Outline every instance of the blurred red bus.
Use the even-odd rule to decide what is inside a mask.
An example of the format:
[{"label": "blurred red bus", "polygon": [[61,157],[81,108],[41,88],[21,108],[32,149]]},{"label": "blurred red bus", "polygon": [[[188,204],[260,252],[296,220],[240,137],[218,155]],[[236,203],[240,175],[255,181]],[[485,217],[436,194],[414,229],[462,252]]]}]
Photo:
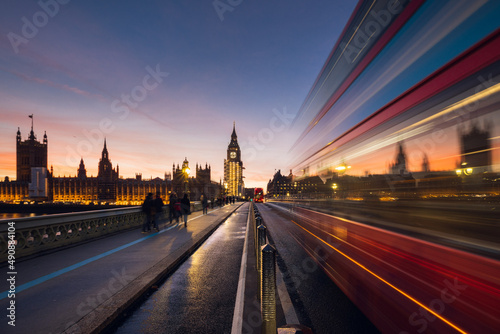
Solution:
[{"label": "blurred red bus", "polygon": [[254,195],[254,202],[259,203],[263,203],[264,201],[264,193],[262,188],[255,188]]}]

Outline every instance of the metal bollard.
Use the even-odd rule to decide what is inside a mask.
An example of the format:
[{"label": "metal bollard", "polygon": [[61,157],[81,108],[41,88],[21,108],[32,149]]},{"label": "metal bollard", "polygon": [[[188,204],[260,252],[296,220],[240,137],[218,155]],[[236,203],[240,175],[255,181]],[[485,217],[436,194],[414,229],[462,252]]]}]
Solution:
[{"label": "metal bollard", "polygon": [[[250,210],[251,214],[251,222],[254,222],[256,217],[255,214],[255,210],[251,208]],[[252,207],[253,207],[253,205],[255,204],[251,203]]]},{"label": "metal bollard", "polygon": [[256,224],[255,226],[257,227],[261,225],[262,225],[262,218],[259,216],[258,216],[255,218]]},{"label": "metal bollard", "polygon": [[[261,277],[262,275],[261,270],[262,262],[262,258],[261,249],[266,243],[267,238],[266,240],[267,229],[265,226],[261,225],[257,227],[256,249],[257,250],[256,257],[258,271],[260,275]],[[261,298],[261,280],[259,280],[258,293],[258,300],[262,299]]]},{"label": "metal bollard", "polygon": [[[259,257],[260,249],[260,248],[258,244],[258,228],[261,224],[262,226],[262,218],[259,216],[255,218],[254,232],[255,238],[255,247],[257,255],[257,259]],[[260,266],[259,269],[260,271]]]},{"label": "metal bollard", "polygon": [[262,333],[267,334],[275,334],[277,330],[276,327],[276,253],[275,249],[271,245],[267,244],[261,248],[262,257],[261,270],[261,302],[262,324]]},{"label": "metal bollard", "polygon": [[259,272],[261,269],[261,253],[260,251],[262,247],[266,244],[266,237],[267,229],[265,226],[261,225],[257,227],[257,265]]}]

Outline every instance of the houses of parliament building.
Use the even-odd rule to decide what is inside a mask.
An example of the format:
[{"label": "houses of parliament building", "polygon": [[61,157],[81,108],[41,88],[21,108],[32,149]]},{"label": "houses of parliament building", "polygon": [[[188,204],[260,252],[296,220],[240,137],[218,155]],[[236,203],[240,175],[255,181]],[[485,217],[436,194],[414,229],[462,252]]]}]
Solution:
[{"label": "houses of parliament building", "polygon": [[222,182],[211,181],[211,167],[206,163],[204,167],[196,165],[195,175],[190,177],[189,161],[185,159],[181,167],[173,165],[172,174],[165,173],[164,178],[143,179],[142,174],[137,173],[135,178],[122,178],[119,174],[119,165],[113,168],[107,148],[106,140],[104,140],[102,153],[98,165],[98,173],[96,177],[87,175],[84,162],[82,157],[75,177],[55,176],[52,167],[48,170],[48,157],[47,153],[48,139],[45,132],[42,142],[38,141],[33,130],[33,123],[27,140],[22,141],[20,129],[16,133],[16,181],[11,181],[7,176],[0,184],[0,202],[42,201],[91,204],[112,203],[122,205],[137,205],[141,203],[148,193],[159,193],[162,198],[167,200],[171,192],[175,192],[179,196],[188,193],[191,200],[199,200],[202,193],[210,199],[220,196],[222,189]]}]

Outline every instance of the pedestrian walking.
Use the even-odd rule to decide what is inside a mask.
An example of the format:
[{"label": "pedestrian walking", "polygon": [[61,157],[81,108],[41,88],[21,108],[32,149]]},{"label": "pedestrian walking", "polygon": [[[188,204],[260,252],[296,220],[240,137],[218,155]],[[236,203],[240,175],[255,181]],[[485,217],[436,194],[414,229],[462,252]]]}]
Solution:
[{"label": "pedestrian walking", "polygon": [[177,224],[178,222],[179,224],[179,219],[182,215],[181,198],[177,198],[175,203],[174,206],[174,210]]},{"label": "pedestrian walking", "polygon": [[153,226],[156,231],[159,231],[159,227],[158,223],[160,218],[163,211],[163,200],[161,199],[160,192],[156,192],[156,197],[153,202],[152,207],[153,205],[153,211],[154,213],[152,218],[153,220]]},{"label": "pedestrian walking", "polygon": [[[179,221],[179,217],[177,214],[176,208],[175,207],[178,200],[177,196],[175,192],[173,192],[170,194],[169,201],[169,220],[171,225],[174,219],[175,219],[178,224]],[[179,211],[180,209],[180,203],[179,205]]]},{"label": "pedestrian walking", "polygon": [[153,195],[152,193],[148,193],[148,194],[142,205],[142,210],[145,214],[145,219],[143,223],[142,232],[143,233],[145,233],[151,231],[151,226],[153,210]]},{"label": "pedestrian walking", "polygon": [[201,201],[203,210],[203,214],[207,214],[208,212],[208,201],[207,197],[203,194],[201,196]]},{"label": "pedestrian walking", "polygon": [[188,197],[188,194],[184,194],[180,204],[181,204],[181,209],[184,221],[185,227],[187,227],[187,222],[188,216],[191,212],[190,211],[190,201]]}]

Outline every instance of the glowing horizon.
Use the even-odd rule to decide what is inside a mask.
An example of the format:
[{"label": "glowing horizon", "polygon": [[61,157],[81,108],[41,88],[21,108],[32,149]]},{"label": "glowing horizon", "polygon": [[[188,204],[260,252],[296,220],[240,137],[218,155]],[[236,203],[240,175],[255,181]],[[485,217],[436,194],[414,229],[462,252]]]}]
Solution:
[{"label": "glowing horizon", "polygon": [[0,98],[3,102],[0,106],[0,178],[16,179],[15,135],[19,126],[23,141],[28,137],[31,125],[27,116],[34,114],[34,133],[41,139],[45,130],[48,137],[48,169],[53,164],[55,176],[75,175],[82,157],[89,176],[96,174],[105,136],[113,167],[119,166],[121,175],[127,178],[141,172],[144,178],[163,177],[172,170],[172,164],[180,163],[187,157],[192,168],[198,163],[212,165],[212,180],[217,181],[223,177],[223,164],[234,121],[242,153],[245,187],[264,187],[276,169],[288,169],[286,152],[296,134],[290,125],[356,4],[337,1],[316,4],[296,3],[286,5],[245,2],[226,12],[217,11],[211,3],[200,5],[156,2],[140,3],[130,1],[53,3],[58,7],[48,9],[35,2],[8,0],[1,15],[0,28],[6,38],[0,40]]}]

